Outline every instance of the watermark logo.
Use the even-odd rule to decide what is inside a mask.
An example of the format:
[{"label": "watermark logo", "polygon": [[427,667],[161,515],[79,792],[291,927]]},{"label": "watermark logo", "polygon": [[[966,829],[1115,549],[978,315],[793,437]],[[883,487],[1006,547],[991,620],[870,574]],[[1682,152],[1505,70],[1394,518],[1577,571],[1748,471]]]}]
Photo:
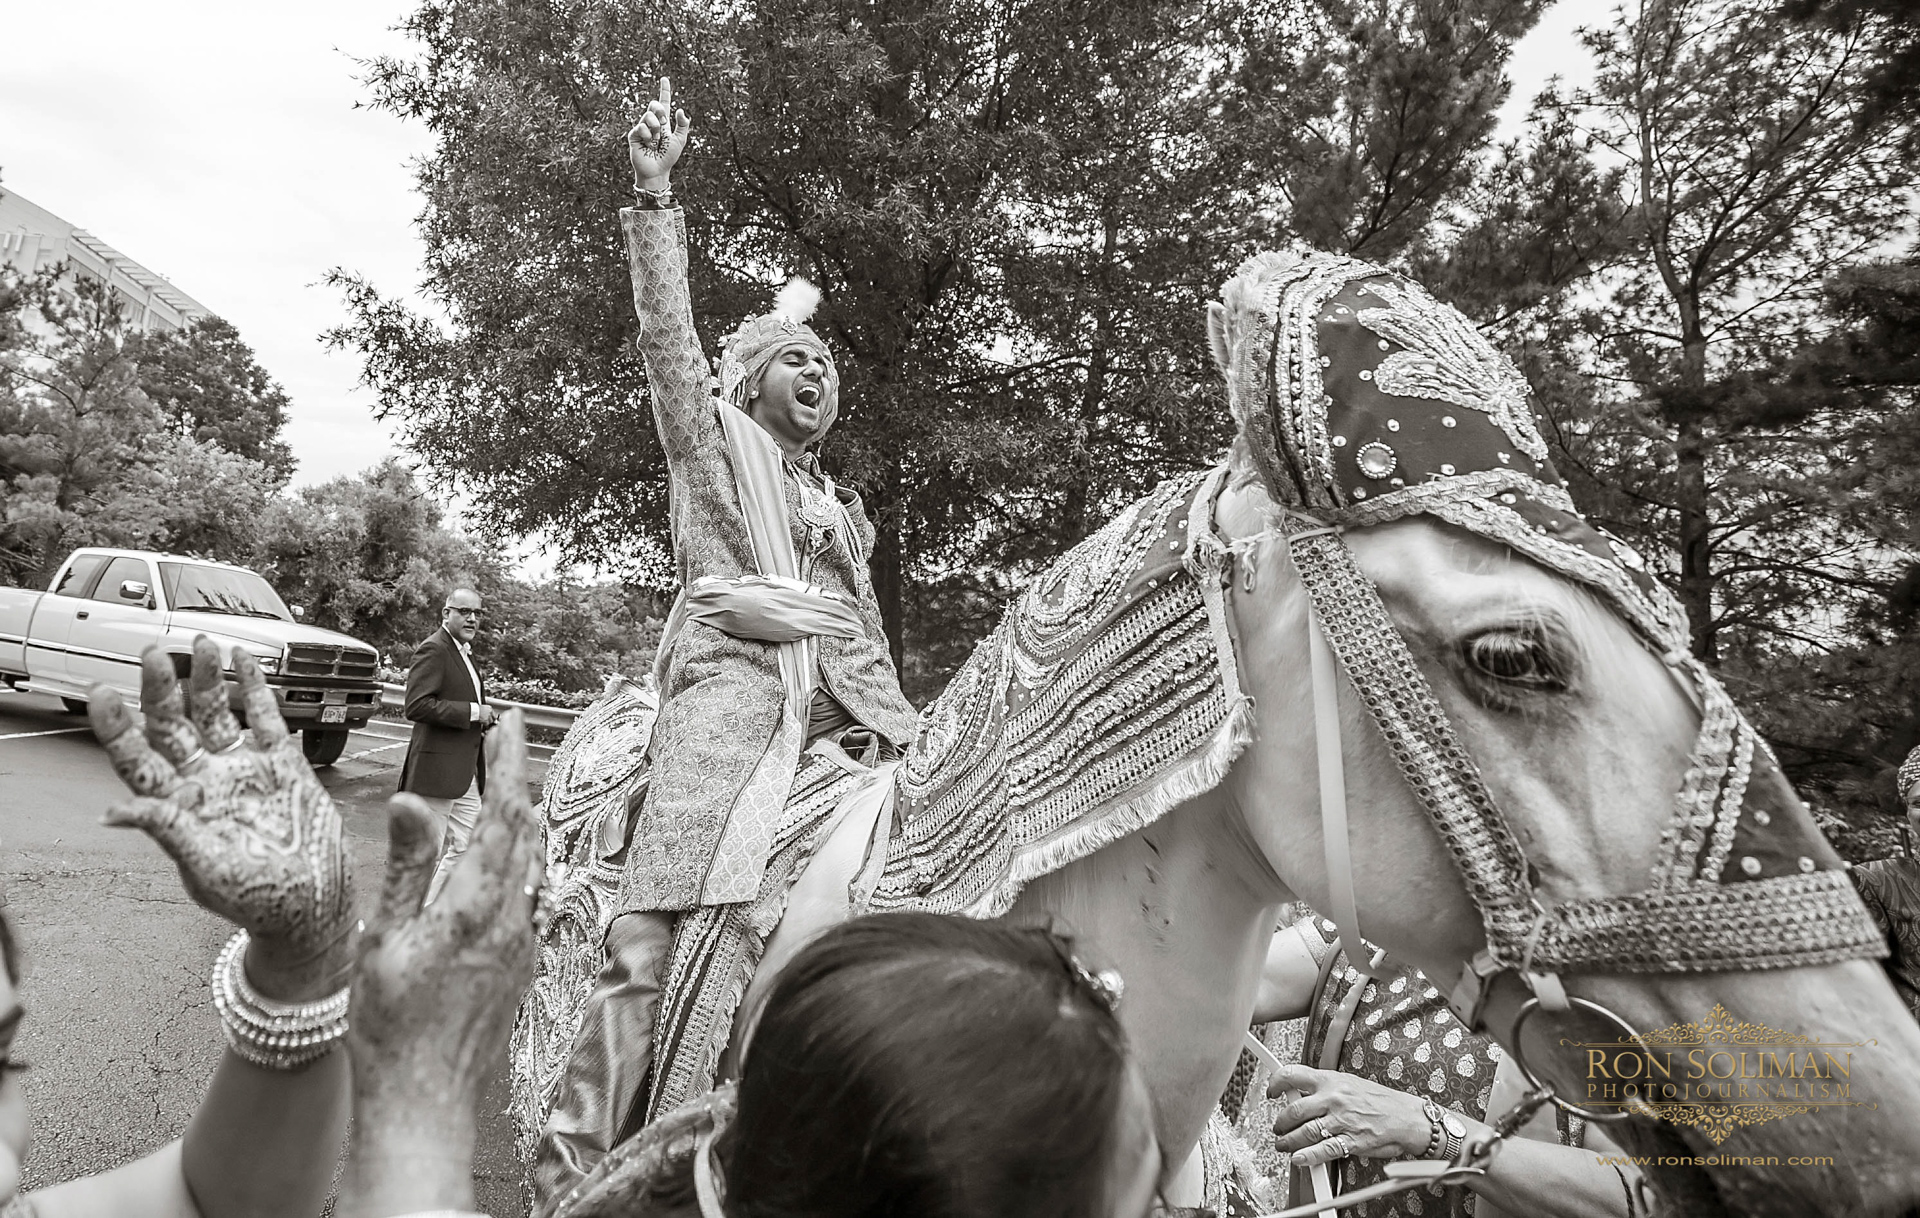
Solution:
[{"label": "watermark logo", "polygon": [[1852,1080],[1855,1054],[1878,1042],[1823,1042],[1760,1024],[1740,1022],[1718,1004],[1702,1019],[1608,1042],[1560,1041],[1561,1045],[1581,1052],[1586,1092],[1582,1107],[1623,1109],[1698,1129],[1718,1147],[1735,1129],[1831,1107],[1878,1107],[1856,1093]]}]

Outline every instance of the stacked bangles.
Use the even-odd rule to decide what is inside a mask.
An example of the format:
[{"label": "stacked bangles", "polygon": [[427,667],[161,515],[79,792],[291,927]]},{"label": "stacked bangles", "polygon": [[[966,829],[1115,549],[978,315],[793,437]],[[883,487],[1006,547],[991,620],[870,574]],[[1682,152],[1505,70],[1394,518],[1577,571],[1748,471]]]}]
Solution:
[{"label": "stacked bangles", "polygon": [[245,1060],[271,1070],[293,1070],[325,1055],[346,1033],[350,989],[344,988],[318,1002],[287,1005],[267,999],[255,992],[245,975],[244,958],[250,937],[244,929],[237,932],[218,956],[211,979],[213,1000],[229,1045]]}]

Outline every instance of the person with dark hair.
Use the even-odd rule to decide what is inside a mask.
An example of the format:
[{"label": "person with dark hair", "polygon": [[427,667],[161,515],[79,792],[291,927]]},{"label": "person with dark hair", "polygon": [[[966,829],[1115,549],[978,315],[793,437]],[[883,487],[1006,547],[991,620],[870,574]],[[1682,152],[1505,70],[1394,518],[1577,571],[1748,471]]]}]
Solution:
[{"label": "person with dark hair", "polygon": [[1900,826],[1901,848],[1899,854],[1850,867],[1850,873],[1867,909],[1888,941],[1889,954],[1882,964],[1891,982],[1916,1019],[1920,1021],[1920,857],[1916,857],[1915,837],[1920,834],[1920,746],[1908,753],[1896,776],[1896,788],[1904,807],[1904,823]]},{"label": "person with dark hair", "polygon": [[1154,1209],[1162,1167],[1149,1098],[1114,1012],[1123,988],[1116,973],[1092,973],[1075,959],[1069,942],[1049,932],[931,914],[893,913],[859,918],[830,929],[795,955],[777,979],[751,1037],[739,1081],[661,1119],[610,1154],[587,1180],[543,1210],[549,1218],[879,1218],[1142,1218]]}]

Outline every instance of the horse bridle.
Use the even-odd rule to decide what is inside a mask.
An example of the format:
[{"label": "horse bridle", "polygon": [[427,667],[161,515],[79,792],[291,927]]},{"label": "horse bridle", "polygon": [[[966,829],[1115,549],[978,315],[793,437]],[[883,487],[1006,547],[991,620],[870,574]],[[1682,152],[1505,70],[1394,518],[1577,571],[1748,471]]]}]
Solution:
[{"label": "horse bridle", "polygon": [[[1308,637],[1324,850],[1332,920],[1351,968],[1372,979],[1388,970],[1361,947],[1344,778],[1344,749],[1338,702],[1334,631],[1339,631],[1353,684],[1384,734],[1401,771],[1430,815],[1447,801],[1462,802],[1498,827],[1489,843],[1471,839],[1437,815],[1443,838],[1463,875],[1482,877],[1477,892],[1469,881],[1470,894],[1483,912],[1499,889],[1500,872],[1490,877],[1491,865],[1503,867],[1508,886],[1529,889],[1524,860],[1474,768],[1370,582],[1358,569],[1337,528],[1288,510],[1283,528],[1296,569],[1301,571],[1309,593]],[[1556,974],[1533,968],[1548,914],[1536,898],[1532,900],[1533,918],[1517,966],[1502,965],[1489,947],[1463,966],[1460,982],[1449,996],[1449,1007],[1469,1031],[1484,1031],[1484,1005],[1493,980],[1502,972],[1515,972],[1531,990],[1509,1029],[1508,1043],[1518,1046],[1521,1027],[1536,1011],[1582,1009],[1615,1024],[1630,1042],[1637,1032],[1625,1018],[1587,999],[1569,997]],[[1515,1058],[1532,1091],[1587,1119],[1620,1120],[1628,1113],[1587,1110],[1558,1096],[1516,1051]],[[1387,697],[1378,692],[1382,683],[1399,685],[1401,697]],[[1321,608],[1343,584],[1342,607]],[[1371,676],[1374,694],[1361,682]]]},{"label": "horse bridle", "polygon": [[[1365,972],[1348,845],[1335,665],[1337,658],[1417,798],[1438,830],[1482,919],[1488,944],[1464,965],[1448,1004],[1467,1029],[1482,1030],[1488,991],[1503,972],[1516,975],[1530,990],[1504,1040],[1518,1046],[1523,1025],[1540,1011],[1582,1011],[1617,1026],[1627,1043],[1637,1035],[1627,1020],[1597,1003],[1568,995],[1559,975],[1577,972],[1694,972],[1810,965],[1871,954],[1878,934],[1855,904],[1822,899],[1838,885],[1853,896],[1844,871],[1809,872],[1777,885],[1679,882],[1630,896],[1581,899],[1550,908],[1537,896],[1520,846],[1369,579],[1360,571],[1338,528],[1297,512],[1285,511],[1281,527],[1309,598],[1315,717],[1332,917],[1350,961]],[[1702,722],[1677,801],[1676,818],[1696,831],[1702,871],[1715,879],[1725,863],[1739,806],[1757,757],[1765,747],[1722,689],[1690,657],[1672,661],[1701,694]],[[1588,1110],[1556,1095],[1552,1102],[1591,1120],[1621,1120],[1631,1112]],[[1662,850],[1682,864],[1696,865],[1685,844],[1666,840]],[[1545,1086],[1521,1050],[1514,1056],[1531,1086]],[[1629,932],[1653,945],[1621,950]],[[1753,942],[1763,918],[1768,942]]]},{"label": "horse bridle", "polygon": [[[1522,1097],[1491,1122],[1492,1136],[1467,1140],[1456,1161],[1395,1161],[1384,1165],[1384,1181],[1335,1196],[1324,1195],[1261,1218],[1320,1218],[1380,1198],[1429,1185],[1456,1185],[1486,1173],[1503,1144],[1548,1103],[1589,1120],[1616,1122],[1653,1112],[1643,1101],[1631,1100],[1619,1110],[1591,1109],[1567,1100],[1526,1061],[1520,1033],[1538,1011],[1582,1011],[1615,1025],[1622,1044],[1637,1043],[1638,1033],[1625,1018],[1597,1002],[1568,994],[1556,973],[1535,970],[1550,913],[1532,893],[1523,858],[1505,823],[1373,586],[1359,570],[1337,527],[1283,508],[1281,531],[1310,596],[1307,623],[1323,842],[1332,920],[1348,965],[1365,980],[1386,974],[1385,954],[1361,947],[1347,810],[1336,653],[1422,805],[1434,819],[1483,916],[1503,886],[1526,892],[1533,917],[1515,964],[1502,963],[1489,928],[1489,945],[1465,964],[1448,1006],[1469,1032],[1485,1030],[1484,1009],[1492,984],[1502,973],[1514,972],[1531,991],[1509,1024],[1507,1045],[1528,1086]],[[1493,841],[1467,840],[1435,811],[1451,799],[1490,819]],[[1273,1070],[1280,1064],[1257,1038],[1248,1035],[1245,1044]],[[1707,704],[1702,734],[1718,734],[1716,707]],[[1489,863],[1507,863],[1506,884]],[[1315,1193],[1330,1192],[1323,1179],[1315,1177]]]},{"label": "horse bridle", "polygon": [[[1383,266],[1340,255],[1298,251],[1256,253],[1224,288],[1215,337],[1242,446],[1280,515],[1278,526],[1308,595],[1318,759],[1331,912],[1351,964],[1364,971],[1348,842],[1335,662],[1348,679],[1447,851],[1481,922],[1486,944],[1463,966],[1448,1003],[1467,1028],[1481,1031],[1494,982],[1511,973],[1530,991],[1503,1039],[1517,1046],[1528,1021],[1542,1011],[1584,1013],[1612,1024],[1631,1045],[1635,1031],[1613,1011],[1567,993],[1562,975],[1588,973],[1692,973],[1801,967],[1883,955],[1886,947],[1844,870],[1767,749],[1710,671],[1688,653],[1687,614],[1633,550],[1585,521],[1552,463],[1523,374],[1460,313]],[[1546,904],[1534,890],[1528,859],[1369,579],[1360,570],[1340,532],[1422,515],[1474,534],[1598,596],[1689,691],[1702,718],[1646,890]],[[1586,1111],[1553,1095],[1521,1051],[1514,1056],[1533,1090],[1521,1106],[1552,1101],[1591,1119],[1617,1120],[1628,1113]]]}]

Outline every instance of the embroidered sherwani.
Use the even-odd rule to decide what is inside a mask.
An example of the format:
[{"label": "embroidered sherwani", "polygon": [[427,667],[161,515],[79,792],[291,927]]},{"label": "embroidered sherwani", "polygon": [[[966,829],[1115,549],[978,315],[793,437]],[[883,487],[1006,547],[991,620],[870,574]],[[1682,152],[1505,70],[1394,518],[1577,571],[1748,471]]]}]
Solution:
[{"label": "embroidered sherwani", "polygon": [[[652,740],[650,788],[632,832],[620,904],[624,909],[677,911],[752,898],[765,863],[763,853],[792,777],[759,770],[775,740],[787,694],[776,645],[732,636],[700,620],[688,620],[662,647],[662,703]],[[684,218],[679,210],[626,209],[621,212],[652,402],[670,476],[669,522],[680,586],[760,575],[720,413],[734,408],[716,398],[694,326],[687,280]],[[820,477],[809,456],[802,467],[787,462],[782,487],[799,578],[852,604],[862,625],[856,637],[820,636],[815,641],[815,702],[826,694],[855,721],[898,749],[912,740],[918,718],[900,691],[866,565],[875,534],[857,495]]]},{"label": "embroidered sherwani", "polygon": [[[777,918],[787,876],[839,804],[817,773],[796,823],[784,819],[804,746],[815,737],[836,735],[843,744],[855,725],[898,751],[912,739],[918,718],[900,691],[866,567],[875,535],[857,496],[825,479],[809,455],[796,464],[746,415],[714,394],[695,330],[687,284],[684,222],[679,210],[630,209],[622,213],[653,406],[670,477],[669,522],[681,590],[656,663],[662,698],[650,739],[645,799],[627,837],[620,889],[603,943],[605,954],[537,1147],[533,1181],[543,1214],[550,1213],[638,1123],[645,1111],[644,1081],[651,1076],[654,1101],[712,1085],[708,1040],[723,1036],[769,928],[755,917]],[[669,956],[697,962],[676,971]]]}]

